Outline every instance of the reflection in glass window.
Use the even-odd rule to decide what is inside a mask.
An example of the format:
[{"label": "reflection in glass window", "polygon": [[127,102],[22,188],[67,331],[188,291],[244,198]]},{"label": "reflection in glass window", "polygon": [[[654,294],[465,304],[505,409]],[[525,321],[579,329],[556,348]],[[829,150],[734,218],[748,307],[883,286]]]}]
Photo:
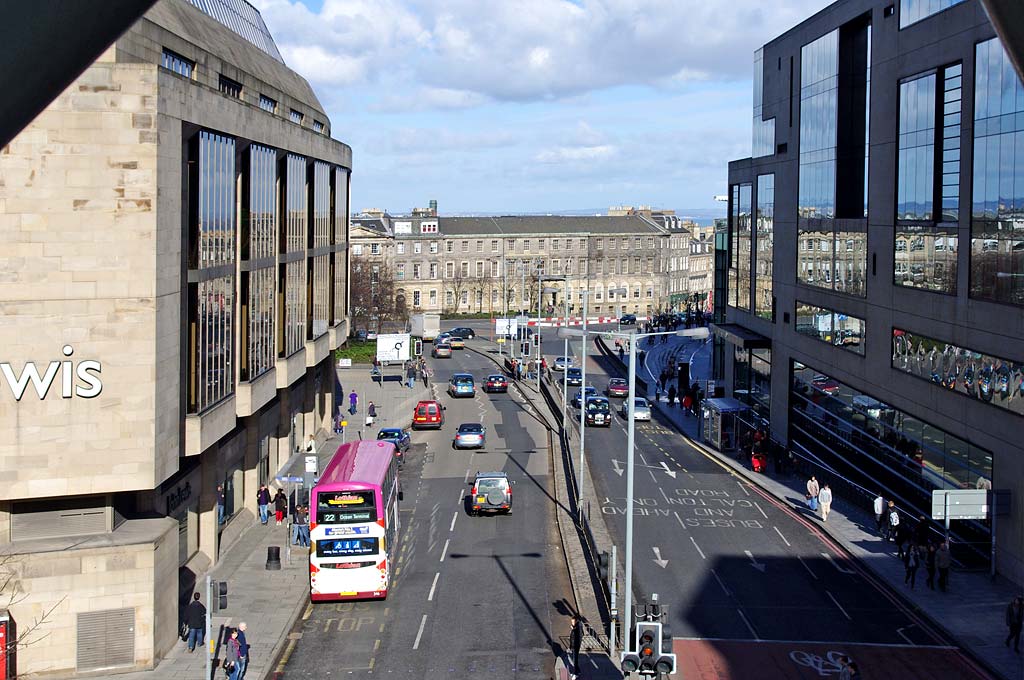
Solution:
[{"label": "reflection in glass window", "polygon": [[333,306],[333,323],[338,324],[343,320],[346,314],[346,257],[344,251],[344,246],[347,242],[349,226],[348,201],[349,170],[340,167],[334,169],[333,190],[333,197],[334,213],[333,228],[335,250],[331,253],[334,285]]},{"label": "reflection in glass window", "polygon": [[944,222],[956,222],[959,216],[960,154],[962,88],[962,64],[957,63],[942,69],[943,79],[942,146],[941,191],[941,213],[940,220]]},{"label": "reflection in glass window", "polygon": [[801,48],[800,150],[798,216],[806,218],[829,218],[835,216],[836,149],[838,104],[839,35],[838,28]]},{"label": "reflection in glass window", "polygon": [[744,310],[750,311],[750,302],[752,241],[751,234],[752,188],[750,184],[733,185],[730,209],[730,235],[729,290],[729,305]]},{"label": "reflection in glass window", "polygon": [[275,113],[277,106],[277,101],[265,95],[260,94],[259,101],[259,108],[268,112]]},{"label": "reflection in glass window", "polygon": [[251,143],[247,153],[243,181],[243,237],[241,241],[244,258],[250,262],[250,269],[241,271],[240,323],[245,325],[246,331],[240,358],[240,379],[249,382],[274,366],[275,268],[277,211],[276,206],[276,150]]},{"label": "reflection in glass window", "polygon": [[901,83],[899,89],[899,133],[897,207],[897,220],[933,220],[935,142],[935,73]]},{"label": "reflection in glass window", "polygon": [[901,29],[960,3],[965,0],[900,0],[900,18],[899,20]]},{"label": "reflection in glass window", "polygon": [[[791,444],[798,451],[811,451],[846,478],[888,498],[894,498],[905,512],[926,514],[930,511],[932,489],[992,488],[993,474],[991,453],[835,379],[821,371],[794,361],[790,417]],[[952,543],[955,559],[976,565],[984,564],[989,557],[989,529],[980,523],[957,522],[954,526],[957,535]]]},{"label": "reflection in glass window", "polygon": [[863,297],[866,295],[867,262],[867,235],[865,231],[837,231],[835,235],[834,268],[833,286],[835,291]]},{"label": "reflection in glass window", "polygon": [[775,119],[762,120],[763,80],[763,47],[755,51],[754,62],[754,75],[753,84],[754,88],[753,101],[753,124],[752,157],[756,158],[774,155],[775,151]]},{"label": "reflection in glass window", "polygon": [[957,260],[958,238],[956,229],[947,229],[929,226],[899,225],[895,228],[895,249],[894,284],[937,292],[952,294],[956,294]]},{"label": "reflection in glass window", "polygon": [[774,320],[774,312],[772,276],[774,217],[774,174],[758,175],[757,184],[756,250],[754,264],[755,286],[754,313],[765,319]]},{"label": "reflection in glass window", "polygon": [[[284,297],[283,306],[279,311],[280,318],[278,344],[279,357],[286,357],[303,348],[306,337],[306,266],[304,261],[298,260],[280,265],[280,274],[283,278]],[[285,226],[285,253],[305,252],[307,233],[307,209],[306,158],[289,153],[285,162],[284,192]]]},{"label": "reflection in glass window", "polygon": [[806,303],[797,301],[796,306],[796,332],[861,355],[864,355],[865,323],[863,319]]},{"label": "reflection in glass window", "polygon": [[[330,259],[326,252],[313,257],[310,266],[310,274],[307,284],[310,288],[312,307],[309,311],[310,339],[315,339],[326,333],[330,319]],[[324,162],[318,161],[313,163],[312,244],[314,249],[325,250],[331,245],[331,216],[330,165]]]},{"label": "reflection in glass window", "polygon": [[970,296],[1016,305],[1024,305],[1024,114],[1024,88],[997,37],[976,46],[974,151]]},{"label": "reflection in glass window", "polygon": [[188,78],[192,78],[196,63],[172,51],[164,48],[162,58],[162,66],[173,72]]},{"label": "reflection in glass window", "polygon": [[981,353],[945,342],[900,329],[894,329],[892,367],[931,382],[936,386],[958,393],[1024,416],[1024,357],[1014,360]]}]

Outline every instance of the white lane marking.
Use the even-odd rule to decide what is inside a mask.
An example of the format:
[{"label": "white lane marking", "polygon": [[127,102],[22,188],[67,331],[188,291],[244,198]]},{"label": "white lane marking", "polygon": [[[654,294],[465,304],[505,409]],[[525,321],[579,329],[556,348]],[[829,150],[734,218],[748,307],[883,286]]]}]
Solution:
[{"label": "white lane marking", "polygon": [[829,597],[835,604],[840,610],[847,619],[852,621],[852,618],[840,604],[832,594],[831,592],[827,591],[826,592]]},{"label": "white lane marking", "polygon": [[789,542],[777,527],[773,526],[773,527],[776,532],[788,547],[791,547],[791,544]]},{"label": "white lane marking", "polygon": [[732,594],[717,574],[715,570],[711,569],[710,571],[723,590],[726,596],[730,596]]},{"label": "white lane marking", "polygon": [[640,458],[642,462],[645,466],[648,464],[645,458],[641,453],[637,452],[638,457]]},{"label": "white lane marking", "polygon": [[467,468],[466,473],[464,480],[465,483],[468,483],[470,478],[471,472],[471,468]]},{"label": "white lane marking", "polygon": [[755,501],[754,500],[754,504],[765,519],[769,519],[768,518],[766,514],[759,504]]},{"label": "white lane marking", "polygon": [[447,551],[450,543],[450,539],[446,539],[446,541],[443,547],[442,553],[439,561],[444,562]]},{"label": "white lane marking", "polygon": [[459,514],[458,512],[454,512],[449,531],[451,531],[450,532],[454,530],[454,528],[457,518]]},{"label": "white lane marking", "polygon": [[797,556],[797,558],[800,562],[815,580],[818,580],[818,577],[816,575],[810,568],[803,560],[800,556]]},{"label": "white lane marking", "polygon": [[694,539],[691,535],[690,539],[693,544],[702,558],[706,560],[706,556]]},{"label": "white lane marking", "polygon": [[751,634],[753,635],[755,640],[760,641],[760,638],[757,633],[741,610],[737,609],[737,611],[743,620]]},{"label": "white lane marking", "polygon": [[427,601],[432,601],[434,596],[435,590],[439,577],[439,572],[436,572],[428,596]]},{"label": "white lane marking", "polygon": [[659,485],[658,489],[661,493],[665,499],[667,504],[671,504],[671,502],[669,498],[662,488]]},{"label": "white lane marking", "polygon": [[737,483],[746,495],[749,496],[750,494],[742,483],[742,482],[737,481]]},{"label": "white lane marking", "polygon": [[658,481],[654,474],[652,470],[648,470],[649,473],[652,479],[656,484]]},{"label": "white lane marking", "polygon": [[903,633],[903,631],[906,627],[902,628],[898,628],[896,632],[899,635],[911,645],[915,645],[912,641],[907,635]]},{"label": "white lane marking", "polygon": [[421,621],[412,649],[414,650],[418,649],[425,626],[427,618],[426,613],[422,617]]},{"label": "white lane marking", "polygon": [[672,511],[681,526],[684,530],[687,529],[686,525],[676,511]]}]

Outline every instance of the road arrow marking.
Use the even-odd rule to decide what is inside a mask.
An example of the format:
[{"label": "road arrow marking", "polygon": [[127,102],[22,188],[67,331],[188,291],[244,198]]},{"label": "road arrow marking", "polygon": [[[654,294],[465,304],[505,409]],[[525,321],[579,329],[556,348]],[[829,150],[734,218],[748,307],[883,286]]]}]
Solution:
[{"label": "road arrow marking", "polygon": [[613,458],[612,462],[614,469],[614,471],[621,477],[624,471],[621,467],[621,463]]},{"label": "road arrow marking", "polygon": [[744,552],[751,561],[751,566],[759,570],[761,573],[765,573],[766,565],[762,563],[757,562],[750,550],[745,550]]},{"label": "road arrow marking", "polygon": [[677,472],[669,469],[667,462],[662,461],[661,465],[664,470],[664,472],[674,479],[676,478]]},{"label": "road arrow marking", "polygon": [[855,574],[856,572],[843,566],[837,561],[833,559],[832,555],[825,553],[820,553],[822,557],[823,557],[828,561],[840,572],[846,574]]},{"label": "road arrow marking", "polygon": [[654,561],[657,565],[664,569],[668,565],[668,560],[662,559],[659,547],[652,547],[655,557]]}]

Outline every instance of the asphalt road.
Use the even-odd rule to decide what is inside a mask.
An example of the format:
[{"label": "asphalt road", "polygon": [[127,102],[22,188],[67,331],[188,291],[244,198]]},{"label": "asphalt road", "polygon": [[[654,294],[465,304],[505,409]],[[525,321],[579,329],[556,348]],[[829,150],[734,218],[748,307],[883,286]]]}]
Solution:
[{"label": "asphalt road", "polygon": [[[565,635],[572,594],[554,522],[547,431],[523,408],[520,394],[488,395],[479,390],[475,398],[452,399],[444,391],[452,372],[471,372],[479,383],[494,366],[476,352],[456,350],[452,359],[431,360],[437,397],[447,408],[443,430],[413,432],[414,446],[401,473],[406,496],[401,511],[403,526],[393,588],[386,601],[310,605],[292,635],[298,641],[284,663],[284,678],[369,677],[382,675],[418,678],[477,673],[489,678],[552,678],[559,637]],[[470,517],[463,504],[473,473],[493,470],[504,470],[515,483],[512,515]],[[487,428],[487,446],[481,451],[454,451],[450,445],[456,428],[461,422],[483,422]],[[394,382],[385,389],[403,389]]]},{"label": "asphalt road", "polygon": [[[634,501],[634,596],[641,603],[654,592],[668,609],[667,621],[676,640],[676,650],[687,662],[687,678],[773,678],[816,677],[815,665],[827,675],[841,651],[860,659],[889,658],[894,678],[978,678],[974,671],[921,621],[859,568],[799,509],[802,497],[784,504],[728,471],[681,436],[656,414],[654,423],[637,423]],[[585,446],[599,497],[589,499],[594,517],[603,516],[619,551],[621,576],[625,542],[626,494],[626,420],[618,414],[622,399],[612,399],[613,421],[610,428],[588,427]],[[608,377],[619,375],[618,369],[591,344],[587,381],[603,393]],[[562,340],[553,340],[543,345],[548,358],[562,354]],[[918,575],[918,587],[925,587],[923,567]]]}]

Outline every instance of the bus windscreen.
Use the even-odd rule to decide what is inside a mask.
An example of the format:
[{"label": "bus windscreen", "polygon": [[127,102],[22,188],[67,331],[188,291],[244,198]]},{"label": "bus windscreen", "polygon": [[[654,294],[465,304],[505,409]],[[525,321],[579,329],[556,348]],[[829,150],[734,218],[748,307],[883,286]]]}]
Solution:
[{"label": "bus windscreen", "polygon": [[376,521],[377,517],[374,492],[370,490],[346,491],[327,492],[321,491],[317,493],[316,523],[321,524],[343,524]]},{"label": "bus windscreen", "polygon": [[379,539],[375,537],[365,538],[329,539],[316,541],[316,556],[320,558],[345,557],[376,555],[379,549]]}]

